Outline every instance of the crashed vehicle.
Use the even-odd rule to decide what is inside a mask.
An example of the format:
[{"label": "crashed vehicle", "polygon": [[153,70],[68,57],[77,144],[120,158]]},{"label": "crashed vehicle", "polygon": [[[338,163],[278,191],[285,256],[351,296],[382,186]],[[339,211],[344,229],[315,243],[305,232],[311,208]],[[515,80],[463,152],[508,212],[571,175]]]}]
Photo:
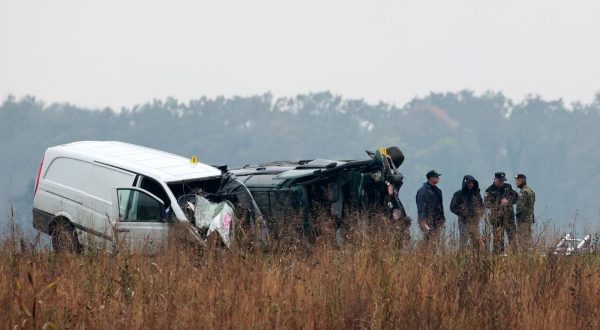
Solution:
[{"label": "crashed vehicle", "polygon": [[266,237],[268,233],[261,213],[248,190],[232,175],[211,166],[200,163],[196,157],[190,159],[165,152],[131,144],[111,141],[81,141],[49,148],[45,151],[35,182],[32,227],[51,236],[54,249],[79,251],[84,244],[113,251],[122,244],[127,248],[142,249],[152,252],[167,245],[169,236],[178,228],[184,229],[177,235],[202,245],[213,232],[217,233],[223,245],[230,246],[235,229],[235,204],[246,210],[249,220],[262,224],[262,236]]},{"label": "crashed vehicle", "polygon": [[593,253],[594,249],[591,242],[591,235],[585,235],[582,239],[575,238],[572,234],[568,233],[563,237],[561,238],[555,248],[553,253],[556,255],[563,255],[568,256],[573,254],[584,253]]},{"label": "crashed vehicle", "polygon": [[312,221],[316,216],[315,211],[328,207],[331,216],[335,219],[336,243],[341,244],[344,236],[343,229],[347,221],[348,210],[355,210],[364,215],[371,211],[387,213],[389,219],[399,226],[400,234],[410,239],[409,231],[411,220],[407,215],[399,197],[399,191],[403,183],[403,175],[397,170],[404,160],[404,155],[398,147],[380,148],[376,152],[367,151],[368,160],[333,160],[321,159],[294,161],[280,161],[256,165],[248,165],[231,171],[251,191],[258,206],[264,213],[273,234],[286,228],[288,219],[300,214],[302,231],[311,238],[314,232]]}]

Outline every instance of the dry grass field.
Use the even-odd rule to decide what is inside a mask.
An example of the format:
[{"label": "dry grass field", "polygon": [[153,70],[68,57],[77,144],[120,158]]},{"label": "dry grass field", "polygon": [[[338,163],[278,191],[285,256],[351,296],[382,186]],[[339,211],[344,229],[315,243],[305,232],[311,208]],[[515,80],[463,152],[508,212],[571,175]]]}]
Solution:
[{"label": "dry grass field", "polygon": [[279,329],[283,328],[334,329],[350,328],[437,329],[493,328],[498,329],[600,329],[600,259],[598,253],[568,257],[542,253],[501,256],[456,252],[451,245],[437,248],[416,243],[400,248],[395,237],[382,227],[368,235],[352,231],[347,243],[340,247],[333,246],[328,232],[311,245],[286,242],[267,251],[238,248],[226,250],[216,248],[200,252],[174,244],[168,251],[155,255],[85,251],[80,255],[56,254],[14,234],[0,243],[0,328],[117,329],[173,329],[204,328]]}]

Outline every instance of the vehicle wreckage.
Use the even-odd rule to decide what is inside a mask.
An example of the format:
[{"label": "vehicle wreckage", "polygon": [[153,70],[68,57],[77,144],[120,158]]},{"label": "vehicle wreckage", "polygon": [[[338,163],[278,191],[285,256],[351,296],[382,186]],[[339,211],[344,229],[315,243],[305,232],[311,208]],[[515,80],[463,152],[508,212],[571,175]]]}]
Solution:
[{"label": "vehicle wreckage", "polygon": [[294,213],[302,218],[302,231],[310,237],[314,234],[312,220],[319,209],[328,208],[331,216],[335,219],[336,241],[339,245],[343,240],[343,229],[346,223],[348,210],[354,210],[363,215],[370,211],[384,212],[399,226],[402,233],[408,238],[411,220],[407,215],[398,194],[403,182],[403,175],[397,170],[404,161],[404,155],[398,147],[390,147],[366,152],[370,159],[362,160],[337,160],[319,159],[295,161],[279,161],[255,165],[249,165],[229,171],[251,191],[258,207],[265,216],[272,232],[277,233],[288,224],[288,220]]},{"label": "vehicle wreckage", "polygon": [[[268,244],[269,236],[269,231],[263,215],[251,193],[241,181],[236,178],[231,172],[224,171],[217,189],[208,192],[204,187],[182,182],[177,199],[178,204],[183,211],[186,217],[196,230],[202,241],[206,240],[213,232],[217,232],[226,246],[230,247],[235,235],[235,218],[246,220],[246,224],[252,227],[256,225],[260,227],[256,238],[264,245]],[[245,216],[239,211],[245,211]]]},{"label": "vehicle wreckage", "polygon": [[411,223],[398,196],[404,178],[397,170],[405,158],[398,147],[382,148],[369,154],[369,160],[331,160],[319,159],[294,162],[275,162],[228,171],[225,167],[219,168],[200,163],[195,156],[190,159],[153,149],[115,141],[82,141],[49,148],[45,151],[36,179],[32,220],[34,228],[51,236],[55,250],[79,251],[85,244],[114,251],[123,242],[130,248],[154,251],[161,246],[167,246],[170,236],[196,243],[205,244],[212,233],[217,233],[221,244],[229,247],[234,241],[237,225],[250,226],[250,238],[267,244],[269,237],[268,221],[275,230],[288,224],[288,218],[280,215],[301,212],[303,232],[311,234],[315,209],[326,206],[335,219],[336,239],[340,244],[348,210],[356,210],[363,213],[372,210],[384,211],[407,232]]},{"label": "vehicle wreckage", "polygon": [[553,254],[558,255],[563,255],[568,256],[573,254],[588,253],[592,253],[594,250],[591,240],[591,235],[587,233],[582,239],[575,238],[572,234],[568,233],[560,239],[555,248]]}]

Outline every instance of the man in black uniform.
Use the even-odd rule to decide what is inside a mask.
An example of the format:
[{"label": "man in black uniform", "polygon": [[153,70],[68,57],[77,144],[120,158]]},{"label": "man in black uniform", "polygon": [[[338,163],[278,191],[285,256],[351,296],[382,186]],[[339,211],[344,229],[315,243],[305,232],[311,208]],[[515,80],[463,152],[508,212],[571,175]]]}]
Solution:
[{"label": "man in black uniform", "polygon": [[418,220],[419,226],[424,233],[426,240],[435,239],[439,238],[442,231],[445,220],[442,198],[442,191],[436,186],[439,182],[440,174],[433,170],[426,173],[427,180],[418,191],[416,197],[416,201],[418,212]]},{"label": "man in black uniform", "polygon": [[493,184],[486,189],[485,193],[484,204],[486,208],[490,210],[489,222],[493,228],[493,252],[499,254],[504,252],[504,234],[506,230],[510,246],[514,243],[515,227],[515,216],[513,206],[517,202],[518,196],[510,184],[506,183],[506,177],[504,172],[496,172]]},{"label": "man in black uniform", "polygon": [[469,240],[474,250],[478,250],[479,246],[479,223],[484,211],[483,204],[478,182],[472,175],[465,175],[462,182],[462,189],[455,192],[451,201],[450,208],[452,212],[458,216],[458,226],[460,234],[460,238],[459,245],[461,250],[465,248]]}]

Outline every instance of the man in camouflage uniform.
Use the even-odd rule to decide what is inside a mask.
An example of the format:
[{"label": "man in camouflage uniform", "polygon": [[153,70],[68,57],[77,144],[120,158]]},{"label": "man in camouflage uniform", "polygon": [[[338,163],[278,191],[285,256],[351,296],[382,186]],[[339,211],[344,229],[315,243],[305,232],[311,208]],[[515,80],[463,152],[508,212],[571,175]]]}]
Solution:
[{"label": "man in camouflage uniform", "polygon": [[515,178],[515,183],[520,190],[516,209],[517,231],[517,241],[519,249],[523,252],[528,250],[531,246],[532,240],[532,225],[534,222],[534,215],[535,193],[527,184],[527,177],[523,174],[518,174]]},{"label": "man in camouflage uniform", "polygon": [[505,172],[496,172],[493,184],[488,187],[485,192],[484,203],[485,208],[489,209],[489,222],[493,229],[493,253],[498,254],[504,253],[504,234],[506,231],[510,246],[514,245],[515,225],[515,218],[513,206],[517,201],[518,195],[513,189],[511,185],[506,182]]}]

